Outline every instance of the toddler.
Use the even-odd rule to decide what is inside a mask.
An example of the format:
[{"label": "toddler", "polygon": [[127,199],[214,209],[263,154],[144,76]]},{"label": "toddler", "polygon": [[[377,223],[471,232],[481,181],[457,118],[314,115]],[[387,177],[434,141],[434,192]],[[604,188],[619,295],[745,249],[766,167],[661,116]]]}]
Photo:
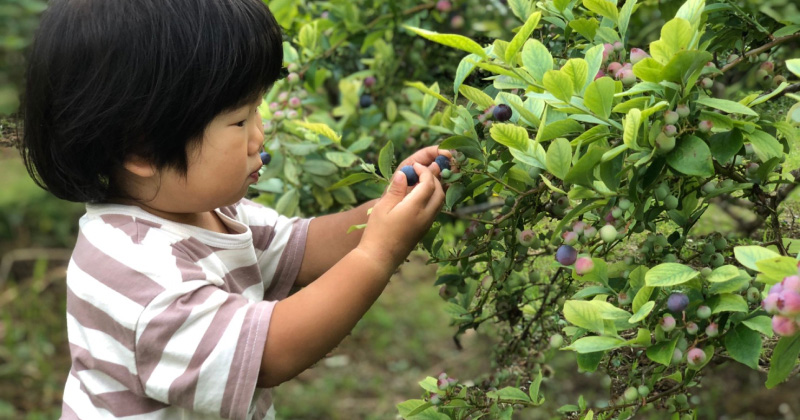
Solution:
[{"label": "toddler", "polygon": [[[30,50],[23,106],[24,134],[21,152],[29,171],[38,184],[62,199],[86,203],[86,213],[80,220],[80,231],[67,272],[67,325],[72,364],[64,390],[62,419],[271,419],[275,416],[269,389],[298,375],[338,345],[381,293],[393,273],[433,223],[444,199],[435,146],[420,150],[399,165],[413,165],[420,182],[411,189],[403,172],[396,172],[382,197],[348,211],[310,219],[288,218],[244,198],[249,186],[258,180],[264,137],[258,106],[264,93],[279,77],[283,62],[281,29],[262,0],[51,0]],[[365,230],[347,234],[348,227],[364,223]],[[288,297],[294,285],[301,289]]]}]

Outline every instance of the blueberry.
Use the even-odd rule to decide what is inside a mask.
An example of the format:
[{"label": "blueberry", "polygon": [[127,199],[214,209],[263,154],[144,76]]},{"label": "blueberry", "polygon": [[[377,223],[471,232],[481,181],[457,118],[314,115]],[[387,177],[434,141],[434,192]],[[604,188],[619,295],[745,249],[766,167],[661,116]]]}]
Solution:
[{"label": "blueberry", "polygon": [[510,120],[512,115],[512,110],[508,105],[504,104],[499,104],[494,108],[493,112],[493,116],[496,121],[504,122]]},{"label": "blueberry", "polygon": [[684,311],[688,307],[689,303],[689,298],[686,294],[682,293],[672,293],[669,297],[667,303],[668,308],[671,312],[675,312],[675,313]]},{"label": "blueberry", "polygon": [[441,170],[450,169],[450,160],[447,156],[441,155],[440,155],[436,157],[435,162],[440,168]]},{"label": "blueberry", "polygon": [[271,155],[267,152],[261,152],[260,155],[261,160],[263,165],[266,165],[270,163],[271,159]]},{"label": "blueberry", "polygon": [[405,175],[407,179],[408,186],[412,186],[418,183],[419,181],[418,175],[417,175],[412,166],[408,166],[401,167],[401,173],[402,171]]},{"label": "blueberry", "polygon": [[557,261],[563,265],[567,266],[571,265],[575,263],[577,259],[577,250],[571,246],[567,245],[563,245],[558,248],[556,253],[556,257]]},{"label": "blueberry", "polygon": [[360,107],[362,108],[366,108],[372,105],[373,101],[371,96],[367,94],[365,94],[360,97]]}]

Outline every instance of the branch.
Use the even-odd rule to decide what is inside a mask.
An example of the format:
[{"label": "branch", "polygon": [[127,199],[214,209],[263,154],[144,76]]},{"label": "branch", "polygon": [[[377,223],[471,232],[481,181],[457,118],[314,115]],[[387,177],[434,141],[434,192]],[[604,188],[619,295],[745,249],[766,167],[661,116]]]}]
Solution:
[{"label": "branch", "polygon": [[794,34],[785,36],[774,40],[757,48],[751,50],[745,53],[737,59],[732,62],[724,66],[720,71],[724,73],[737,65],[741,62],[746,58],[755,55],[757,55],[787,41],[800,38],[800,33],[796,33]]}]

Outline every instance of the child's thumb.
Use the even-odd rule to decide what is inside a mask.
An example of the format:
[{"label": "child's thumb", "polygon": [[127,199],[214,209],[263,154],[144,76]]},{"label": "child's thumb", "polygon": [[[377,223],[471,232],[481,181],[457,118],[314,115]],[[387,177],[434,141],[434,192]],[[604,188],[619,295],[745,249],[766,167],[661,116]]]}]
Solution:
[{"label": "child's thumb", "polygon": [[385,201],[389,206],[390,208],[402,201],[406,194],[407,190],[407,182],[405,174],[401,171],[396,171],[392,177],[389,185],[381,201]]}]

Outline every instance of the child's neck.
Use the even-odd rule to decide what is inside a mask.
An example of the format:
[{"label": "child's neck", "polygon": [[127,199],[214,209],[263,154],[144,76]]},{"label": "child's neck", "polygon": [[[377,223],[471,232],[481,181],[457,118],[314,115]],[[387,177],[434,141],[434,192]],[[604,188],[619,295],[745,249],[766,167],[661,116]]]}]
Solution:
[{"label": "child's neck", "polygon": [[126,199],[109,200],[113,203],[129,205],[138,207],[150,214],[175,222],[189,225],[201,228],[218,233],[228,234],[232,233],[225,224],[215,210],[198,213],[189,213],[181,214],[165,212],[148,206],[140,202]]}]

